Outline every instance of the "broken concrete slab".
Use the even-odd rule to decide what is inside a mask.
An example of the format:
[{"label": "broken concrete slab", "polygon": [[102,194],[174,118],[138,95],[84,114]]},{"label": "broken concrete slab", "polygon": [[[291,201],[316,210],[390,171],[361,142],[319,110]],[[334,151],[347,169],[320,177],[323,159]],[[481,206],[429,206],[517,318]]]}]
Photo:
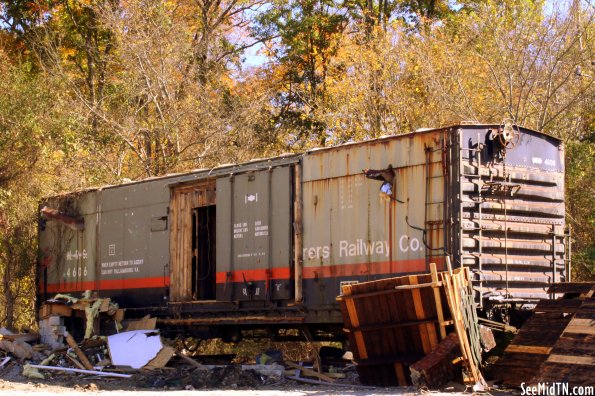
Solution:
[{"label": "broken concrete slab", "polygon": [[53,350],[59,349],[64,347],[64,338],[62,334],[65,328],[64,323],[64,318],[59,316],[49,316],[39,321],[40,337],[41,342],[49,346]]}]

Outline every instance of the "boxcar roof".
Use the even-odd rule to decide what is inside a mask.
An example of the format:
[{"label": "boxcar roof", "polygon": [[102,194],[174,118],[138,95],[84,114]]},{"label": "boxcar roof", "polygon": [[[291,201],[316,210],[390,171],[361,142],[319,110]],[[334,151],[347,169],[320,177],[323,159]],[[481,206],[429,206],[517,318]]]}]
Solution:
[{"label": "boxcar roof", "polygon": [[[389,140],[411,137],[412,135],[429,133],[461,127],[498,127],[502,124],[460,123],[437,128],[423,128],[412,132],[396,135],[384,135],[377,138],[358,141],[349,142],[334,146],[313,148],[299,153],[284,153],[277,156],[253,159],[246,162],[234,164],[222,164],[212,168],[208,168],[194,169],[186,171],[151,177],[119,184],[107,185],[99,187],[91,187],[45,197],[44,199],[56,198],[81,194],[88,192],[137,184],[158,180],[164,180],[170,178],[188,176],[191,178],[172,183],[172,185],[185,184],[201,178],[214,177],[219,175],[237,172],[245,172],[264,168],[272,166],[298,162],[299,158],[309,154],[316,154],[325,151]],[[552,138],[558,141],[562,140],[549,134],[523,127],[520,128]]]}]

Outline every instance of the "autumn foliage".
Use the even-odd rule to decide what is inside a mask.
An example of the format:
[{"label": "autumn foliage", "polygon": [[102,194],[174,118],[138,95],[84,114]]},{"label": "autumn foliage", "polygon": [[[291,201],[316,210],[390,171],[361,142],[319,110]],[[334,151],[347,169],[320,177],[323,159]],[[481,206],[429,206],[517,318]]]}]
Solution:
[{"label": "autumn foliage", "polygon": [[0,266],[2,272],[0,325],[12,327],[29,326],[32,320],[37,202],[40,197],[71,190],[272,155],[466,121],[500,123],[507,120],[554,135],[566,143],[567,222],[573,226],[575,279],[595,277],[594,163],[595,151],[593,99],[595,73],[593,5],[576,0],[563,2],[474,0],[446,1],[353,0],[342,2],[327,0],[1,0],[0,7]]}]

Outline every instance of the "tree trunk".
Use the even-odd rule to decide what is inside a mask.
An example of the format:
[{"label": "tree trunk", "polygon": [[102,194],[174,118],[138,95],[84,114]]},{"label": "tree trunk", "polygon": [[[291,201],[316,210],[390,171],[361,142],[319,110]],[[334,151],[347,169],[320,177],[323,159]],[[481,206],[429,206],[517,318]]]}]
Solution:
[{"label": "tree trunk", "polygon": [[[4,297],[5,303],[5,308],[6,328],[10,330],[14,330],[14,297],[11,288],[11,271],[10,254],[9,250],[5,250],[6,254],[4,262],[3,272],[2,287],[2,292]],[[6,243],[4,243],[6,249],[8,247]]]}]

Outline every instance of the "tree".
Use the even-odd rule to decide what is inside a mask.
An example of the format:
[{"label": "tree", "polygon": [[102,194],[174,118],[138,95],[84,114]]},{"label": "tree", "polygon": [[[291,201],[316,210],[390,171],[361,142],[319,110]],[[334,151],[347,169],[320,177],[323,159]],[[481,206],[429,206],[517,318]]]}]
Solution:
[{"label": "tree", "polygon": [[301,0],[297,1],[281,1],[259,18],[260,26],[255,34],[278,37],[267,45],[268,54],[273,60],[269,76],[278,89],[274,102],[274,108],[272,118],[272,127],[283,131],[289,147],[306,147],[310,145],[324,145],[326,137],[326,126],[318,116],[319,104],[325,100],[330,62],[338,49],[341,38],[348,21],[346,11],[337,8],[334,2],[326,0]]},{"label": "tree", "polygon": [[3,77],[0,81],[0,272],[2,279],[0,286],[0,298],[2,302],[0,312],[0,324],[10,329],[24,325],[31,325],[33,318],[34,278],[35,251],[34,247],[35,233],[34,223],[35,213],[35,194],[31,195],[35,184],[31,180],[46,152],[44,145],[56,131],[52,129],[52,122],[47,122],[47,130],[43,128],[47,116],[52,114],[50,98],[40,81],[30,74],[27,64],[14,66],[0,47],[0,73]]}]

